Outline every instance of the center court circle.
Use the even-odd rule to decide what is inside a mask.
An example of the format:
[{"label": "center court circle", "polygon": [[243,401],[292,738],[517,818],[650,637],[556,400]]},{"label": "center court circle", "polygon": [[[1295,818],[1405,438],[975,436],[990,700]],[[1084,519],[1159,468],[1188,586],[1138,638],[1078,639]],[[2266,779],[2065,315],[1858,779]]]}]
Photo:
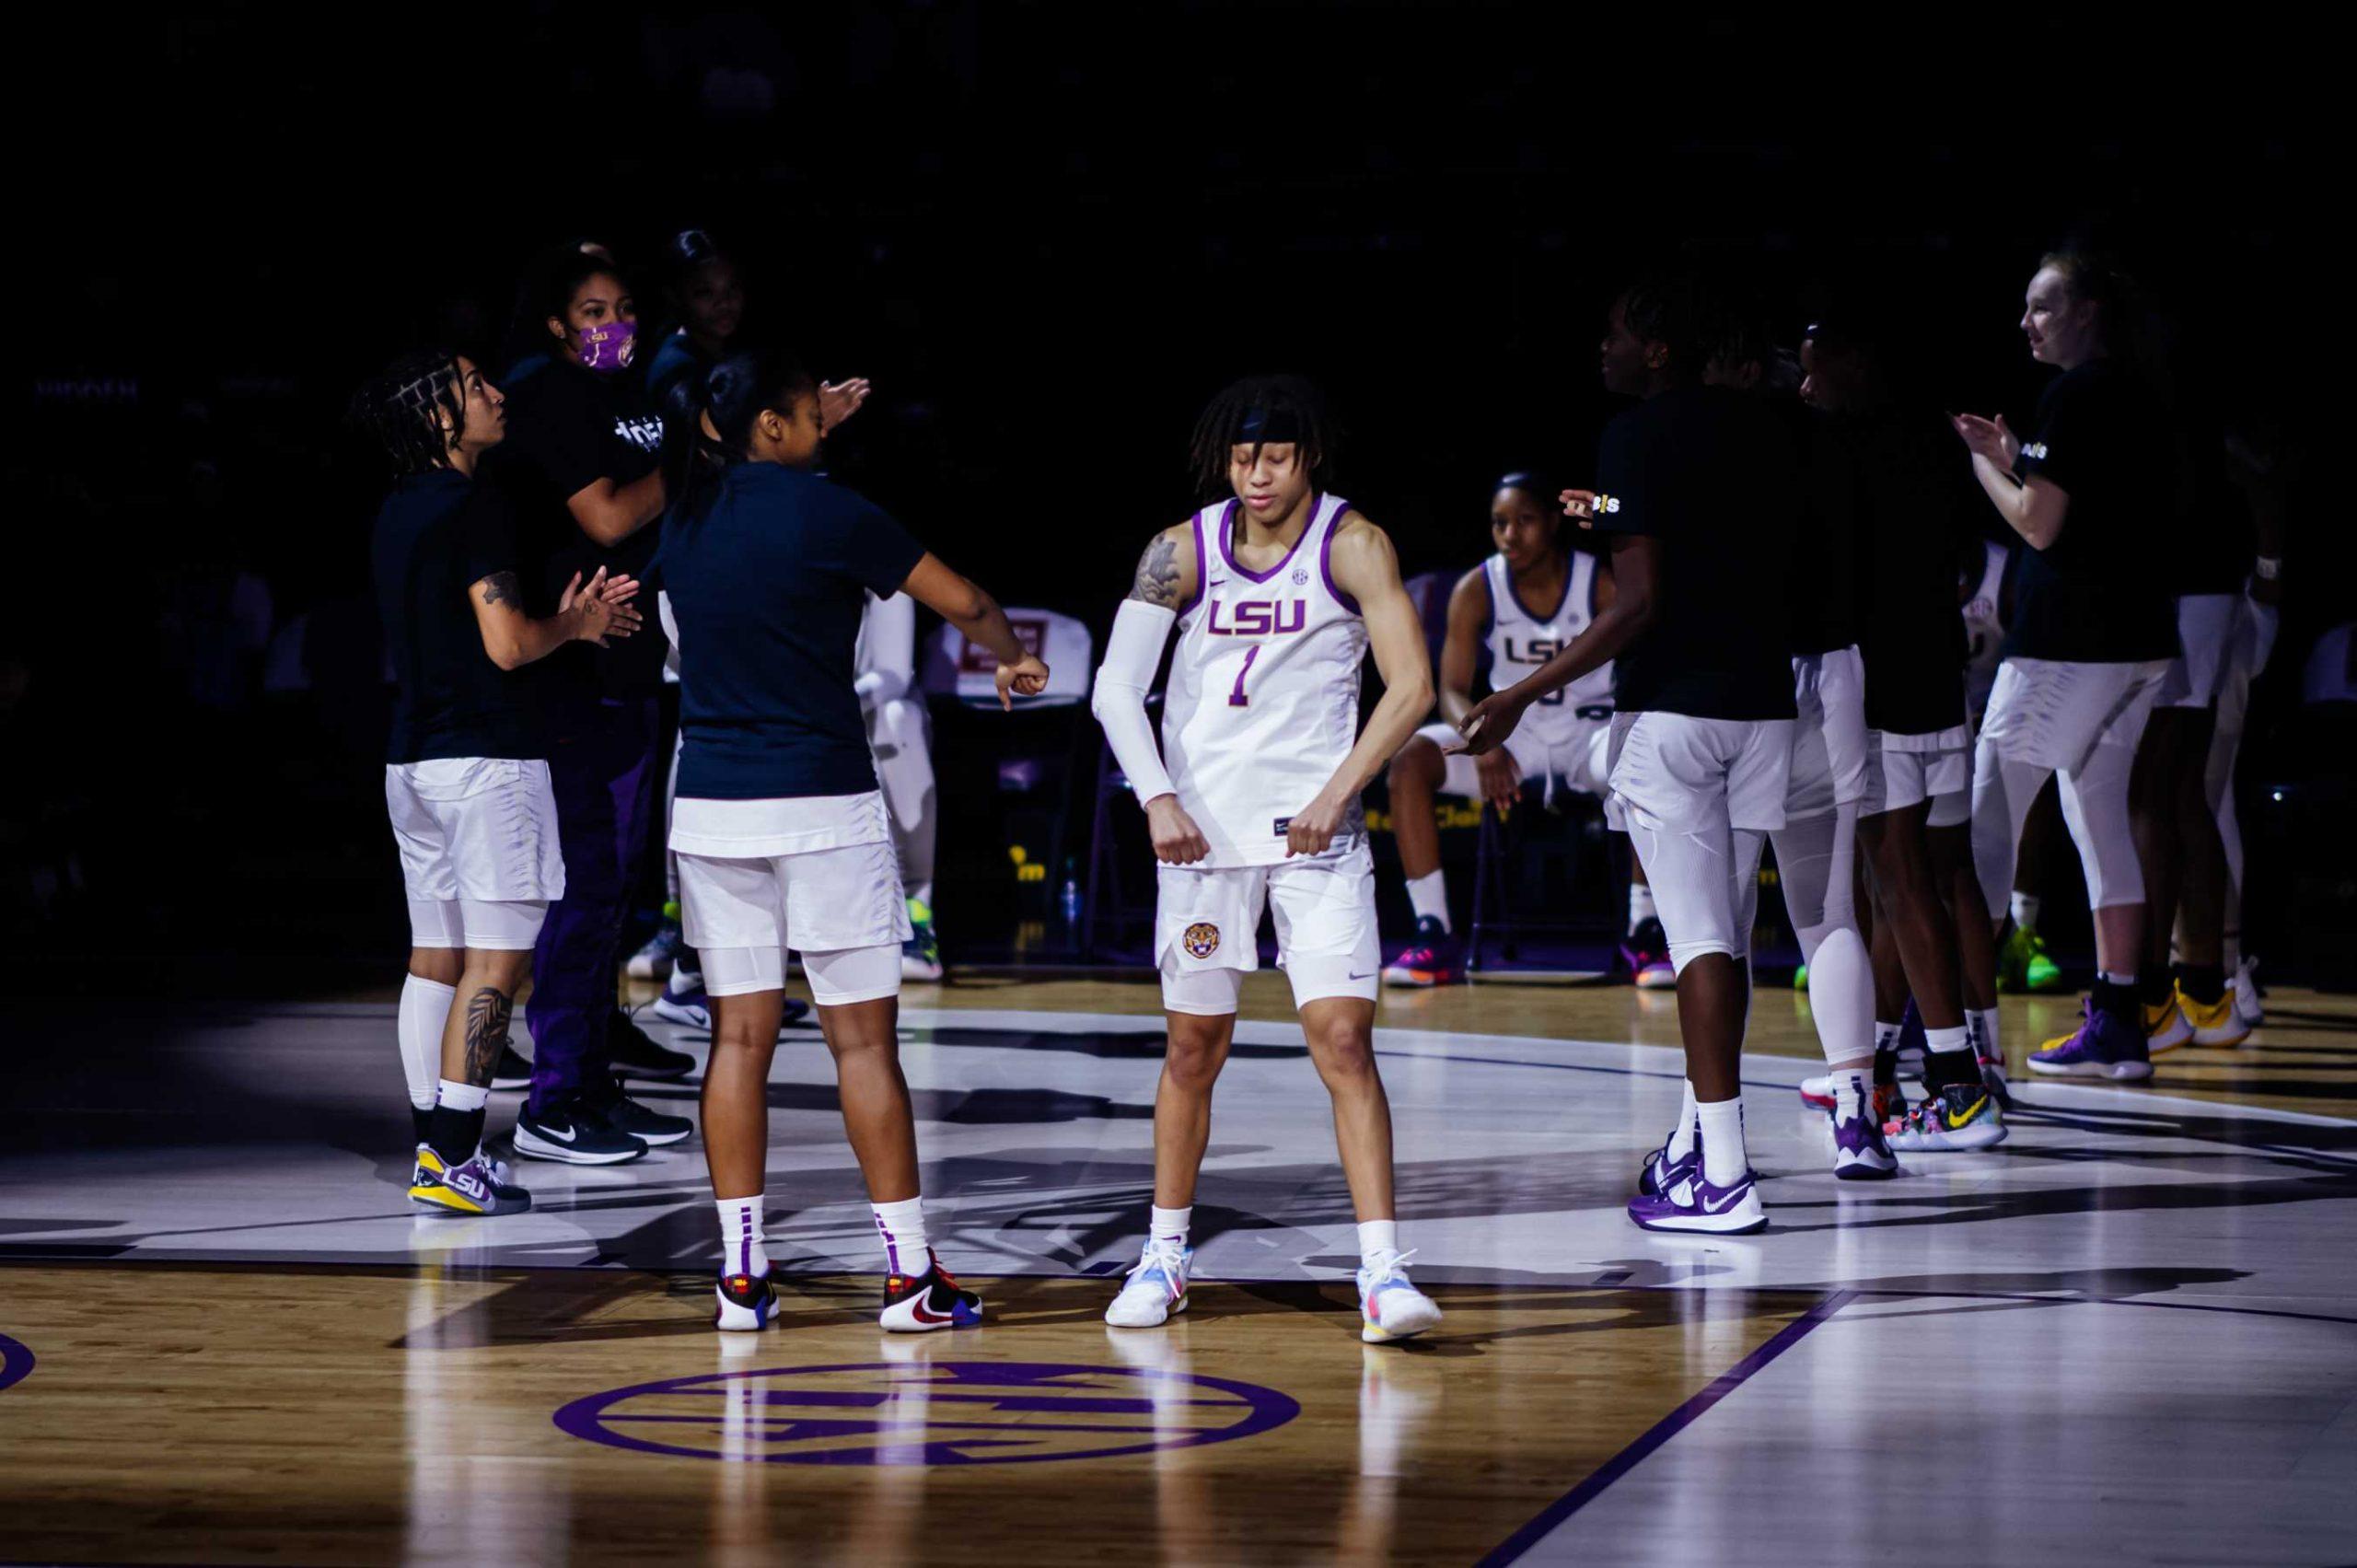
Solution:
[{"label": "center court circle", "polygon": [[742,1462],[853,1466],[945,1466],[1078,1460],[1202,1446],[1258,1435],[1291,1422],[1300,1411],[1298,1401],[1277,1390],[1239,1381],[1151,1369],[1054,1363],[935,1361],[809,1365],[700,1375],[622,1388],[579,1399],[554,1412],[554,1424],[573,1436],[639,1452]]},{"label": "center court circle", "polygon": [[29,1348],[4,1334],[0,1334],[0,1389],[5,1389],[29,1375],[35,1364],[35,1359]]}]

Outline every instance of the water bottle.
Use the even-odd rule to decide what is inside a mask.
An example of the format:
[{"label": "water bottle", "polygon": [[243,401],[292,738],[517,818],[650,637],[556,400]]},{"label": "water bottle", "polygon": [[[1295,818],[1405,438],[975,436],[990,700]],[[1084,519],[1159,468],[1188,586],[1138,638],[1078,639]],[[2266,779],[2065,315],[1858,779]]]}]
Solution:
[{"label": "water bottle", "polygon": [[1084,900],[1074,861],[1068,857],[1060,901],[1061,913],[1068,940],[1076,945],[1080,938],[1084,911]]}]

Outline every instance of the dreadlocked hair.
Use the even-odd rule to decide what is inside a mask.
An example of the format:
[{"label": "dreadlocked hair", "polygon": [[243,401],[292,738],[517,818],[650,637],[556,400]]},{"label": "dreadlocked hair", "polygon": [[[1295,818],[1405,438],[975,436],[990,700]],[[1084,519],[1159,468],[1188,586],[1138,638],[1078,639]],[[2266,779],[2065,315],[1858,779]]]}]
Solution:
[{"label": "dreadlocked hair", "polygon": [[1622,319],[1638,340],[1661,343],[1669,349],[1671,371],[1681,379],[1698,379],[1712,352],[1713,339],[1721,329],[1704,281],[1693,272],[1678,272],[1641,278],[1623,292],[1619,302]]},{"label": "dreadlocked hair", "polygon": [[1252,442],[1255,452],[1267,441],[1295,441],[1310,473],[1315,477],[1329,471],[1341,432],[1321,391],[1307,378],[1293,375],[1267,375],[1244,377],[1217,393],[1198,418],[1190,441],[1190,465],[1205,496],[1215,496],[1227,491],[1230,450],[1238,443]]},{"label": "dreadlocked hair", "polygon": [[[691,410],[677,425],[667,473],[667,494],[677,498],[672,515],[691,522],[700,519],[710,505],[726,470],[747,459],[752,427],[763,409],[789,412],[802,398],[818,396],[818,382],[794,357],[773,347],[758,347],[731,354],[689,378]],[[705,431],[707,421],[718,437]]]},{"label": "dreadlocked hair", "polygon": [[[406,478],[447,466],[464,424],[464,398],[456,354],[438,347],[405,354],[360,387],[352,399],[347,416],[354,428],[380,444],[396,476]],[[447,413],[447,427],[438,415]]]}]

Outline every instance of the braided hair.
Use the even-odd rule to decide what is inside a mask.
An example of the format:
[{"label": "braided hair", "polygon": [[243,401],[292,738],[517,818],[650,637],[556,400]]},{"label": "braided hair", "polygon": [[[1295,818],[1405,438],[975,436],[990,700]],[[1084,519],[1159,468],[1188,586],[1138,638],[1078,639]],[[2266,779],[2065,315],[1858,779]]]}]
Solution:
[{"label": "braided hair", "polygon": [[[676,498],[672,516],[691,522],[700,519],[710,505],[726,469],[746,460],[753,425],[762,410],[791,411],[802,398],[818,396],[818,382],[795,359],[777,348],[765,346],[733,353],[688,378],[691,407],[687,416],[676,423],[666,493]],[[707,419],[717,438],[704,431]]]},{"label": "braided hair", "polygon": [[[464,397],[457,354],[437,346],[403,354],[359,388],[351,401],[347,417],[354,429],[378,442],[397,477],[410,477],[447,466],[464,426]],[[448,415],[448,425],[442,424],[440,413]]]},{"label": "braided hair", "polygon": [[1306,467],[1313,477],[1328,472],[1341,433],[1322,393],[1310,380],[1295,375],[1261,375],[1241,378],[1216,394],[1199,417],[1190,440],[1190,464],[1205,496],[1215,496],[1227,491],[1230,451],[1238,443],[1251,442],[1256,457],[1261,445],[1276,442],[1295,442]]},{"label": "braided hair", "polygon": [[1671,371],[1680,379],[1698,378],[1710,354],[1716,328],[1709,292],[1701,278],[1692,272],[1676,272],[1643,277],[1629,285],[1618,300],[1621,315],[1631,334],[1642,341],[1661,343],[1669,349]]}]

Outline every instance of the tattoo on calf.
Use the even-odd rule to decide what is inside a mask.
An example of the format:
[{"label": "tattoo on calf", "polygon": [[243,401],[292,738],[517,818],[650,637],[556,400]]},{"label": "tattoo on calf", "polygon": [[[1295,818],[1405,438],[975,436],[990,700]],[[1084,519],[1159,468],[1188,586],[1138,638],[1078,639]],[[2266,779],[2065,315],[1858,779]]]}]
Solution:
[{"label": "tattoo on calf", "polygon": [[1176,608],[1181,574],[1176,563],[1177,543],[1169,539],[1157,537],[1148,546],[1140,560],[1130,598],[1158,606]]},{"label": "tattoo on calf", "polygon": [[468,1003],[466,1020],[466,1082],[476,1086],[488,1086],[502,1050],[507,1042],[513,1005],[510,996],[488,986],[480,989]]},{"label": "tattoo on calf", "polygon": [[495,573],[482,580],[483,602],[488,606],[509,603],[521,607],[522,599],[517,575],[510,570]]}]

